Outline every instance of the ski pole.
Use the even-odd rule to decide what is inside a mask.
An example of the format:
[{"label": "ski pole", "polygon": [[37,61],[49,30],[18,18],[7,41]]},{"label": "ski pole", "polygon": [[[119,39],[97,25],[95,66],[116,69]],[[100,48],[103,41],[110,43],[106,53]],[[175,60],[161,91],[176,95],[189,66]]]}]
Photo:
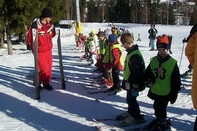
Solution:
[{"label": "ski pole", "polygon": [[54,23],[55,25],[55,30],[57,37],[58,35],[57,42],[58,49],[59,59],[59,65],[61,77],[61,81],[62,89],[66,89],[66,87],[64,73],[63,65],[62,58],[61,44],[60,33],[60,28],[59,23]]},{"label": "ski pole", "polygon": [[33,23],[32,24],[32,32],[33,36],[34,50],[34,56],[35,70],[35,77],[34,81],[35,79],[34,83],[35,81],[36,93],[36,99],[39,100],[40,100],[40,94],[39,83],[39,79],[38,64],[38,37],[37,26],[35,22]]},{"label": "ski pole", "polygon": [[180,59],[179,68],[180,68],[182,60],[183,52],[185,47],[184,47],[186,42],[183,42],[182,50]]}]

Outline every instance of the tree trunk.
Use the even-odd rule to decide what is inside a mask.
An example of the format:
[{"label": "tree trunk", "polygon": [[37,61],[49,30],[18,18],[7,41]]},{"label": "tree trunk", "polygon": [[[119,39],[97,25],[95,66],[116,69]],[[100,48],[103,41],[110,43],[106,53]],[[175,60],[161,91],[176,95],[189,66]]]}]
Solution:
[{"label": "tree trunk", "polygon": [[12,45],[11,38],[11,37],[8,33],[7,36],[7,45],[8,51],[8,55],[13,55]]},{"label": "tree trunk", "polygon": [[5,48],[4,45],[4,41],[3,37],[1,37],[0,42],[0,48]]}]

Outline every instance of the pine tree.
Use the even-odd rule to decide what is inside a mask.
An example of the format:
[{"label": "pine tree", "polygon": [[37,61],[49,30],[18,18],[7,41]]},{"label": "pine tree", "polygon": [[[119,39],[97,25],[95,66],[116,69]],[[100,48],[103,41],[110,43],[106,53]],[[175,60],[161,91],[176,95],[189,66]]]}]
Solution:
[{"label": "pine tree", "polygon": [[[60,19],[64,18],[65,10],[65,0],[60,0],[56,1],[50,0],[42,0],[26,1],[22,0],[12,1],[14,0],[8,1],[4,0],[0,0],[0,9],[2,13],[0,21],[0,37],[1,39],[4,34],[4,32],[6,33],[8,49],[8,53],[9,55],[13,55],[12,47],[11,36],[14,35],[19,36],[20,39],[25,36],[27,29],[28,25],[29,27],[30,25],[34,19],[39,17],[43,8],[46,7],[50,8],[52,12],[53,16],[53,20],[54,22],[58,22],[61,20]],[[2,46],[3,42],[1,42],[1,44]]]}]

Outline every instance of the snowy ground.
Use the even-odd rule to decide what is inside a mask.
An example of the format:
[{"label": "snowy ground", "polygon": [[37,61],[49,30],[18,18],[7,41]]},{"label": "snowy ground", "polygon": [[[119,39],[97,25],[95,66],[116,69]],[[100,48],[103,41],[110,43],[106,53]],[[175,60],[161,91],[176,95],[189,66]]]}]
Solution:
[{"label": "snowy ground", "polygon": [[[108,93],[89,95],[88,90],[78,83],[90,83],[92,80],[83,79],[93,76],[97,76],[100,74],[94,74],[93,71],[94,67],[79,65],[83,62],[79,62],[78,57],[84,54],[71,49],[75,48],[75,42],[74,35],[69,34],[73,31],[63,30],[61,35],[64,70],[65,77],[69,80],[66,83],[66,90],[61,90],[61,84],[59,79],[54,79],[51,84],[55,90],[51,91],[42,90],[40,94],[41,96],[41,100],[35,100],[35,89],[32,83],[34,68],[34,64],[33,57],[30,51],[27,51],[25,45],[13,45],[14,55],[9,57],[7,54],[7,49],[0,49],[0,97],[1,101],[0,108],[0,131],[94,131],[96,125],[102,125],[109,124],[114,125],[119,123],[116,121],[107,121],[100,123],[95,123],[91,120],[94,118],[112,118],[121,113],[127,109],[127,105],[125,102],[125,93],[124,91],[115,96],[108,96]],[[190,93],[190,88],[186,89],[182,88],[179,94],[179,97],[174,105],[169,104],[168,111],[168,117],[172,120],[173,130],[180,131],[192,131],[195,118],[196,112],[193,108]],[[182,39],[187,36],[192,26],[171,26],[155,25],[160,35],[162,33],[173,35],[172,48],[173,56],[177,61],[179,66],[183,46]],[[118,26],[128,28],[130,32],[134,33],[136,39],[139,32],[142,37],[142,42],[134,42],[140,46],[139,47],[144,57],[147,66],[151,57],[156,55],[157,51],[149,51],[148,42],[148,30],[151,25],[125,24],[114,24]],[[148,88],[142,92],[138,98],[141,110],[148,122],[146,124],[154,118],[154,113],[152,107],[153,101],[147,97]],[[59,67],[56,39],[54,39],[53,58],[53,77],[60,78]],[[83,23],[83,33],[88,34],[93,28],[97,31],[100,27],[102,30],[109,28],[108,24],[94,23]],[[183,53],[180,69],[181,74],[187,70],[188,62],[184,54]],[[183,81],[186,85],[191,85],[191,79]],[[120,128],[115,128],[112,130],[124,130]],[[99,103],[95,98],[102,99]]]}]

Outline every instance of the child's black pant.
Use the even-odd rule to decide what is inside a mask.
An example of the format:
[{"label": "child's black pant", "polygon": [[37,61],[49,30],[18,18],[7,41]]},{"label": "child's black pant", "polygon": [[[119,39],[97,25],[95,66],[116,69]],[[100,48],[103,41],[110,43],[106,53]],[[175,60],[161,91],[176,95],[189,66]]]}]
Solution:
[{"label": "child's black pant", "polygon": [[113,83],[114,85],[113,86],[115,90],[119,90],[121,88],[120,85],[120,81],[119,77],[120,71],[118,69],[114,68],[112,68],[112,73]]},{"label": "child's black pant", "polygon": [[168,101],[160,100],[155,100],[153,106],[155,113],[156,118],[165,119],[166,119],[167,115],[167,113],[166,109],[168,104]]},{"label": "child's black pant", "polygon": [[127,100],[128,107],[128,111],[132,117],[136,119],[140,119],[141,117],[139,105],[137,101],[137,97],[132,95],[132,92],[131,91],[127,91],[126,102]]}]

